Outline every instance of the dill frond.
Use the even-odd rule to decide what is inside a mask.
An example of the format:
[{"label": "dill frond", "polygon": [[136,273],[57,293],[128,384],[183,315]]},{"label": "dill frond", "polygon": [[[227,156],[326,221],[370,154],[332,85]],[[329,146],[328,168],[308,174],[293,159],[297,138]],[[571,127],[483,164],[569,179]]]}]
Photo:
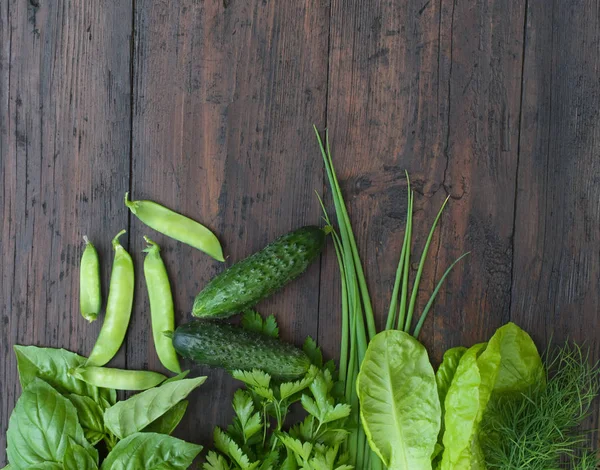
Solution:
[{"label": "dill frond", "polygon": [[489,469],[512,469],[548,470],[567,468],[581,470],[596,469],[599,461],[584,431],[579,429],[581,423],[590,415],[592,402],[598,394],[600,385],[600,369],[597,364],[592,365],[589,360],[589,352],[584,352],[576,343],[568,343],[546,356],[546,381],[535,385],[525,392],[494,397],[490,402],[483,418],[480,434],[480,441]]}]

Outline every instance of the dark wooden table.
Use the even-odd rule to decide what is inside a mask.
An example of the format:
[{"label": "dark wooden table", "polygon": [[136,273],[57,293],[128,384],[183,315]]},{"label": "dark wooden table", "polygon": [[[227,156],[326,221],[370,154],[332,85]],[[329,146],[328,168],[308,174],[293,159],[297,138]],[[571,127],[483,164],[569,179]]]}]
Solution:
[{"label": "dark wooden table", "polygon": [[[1,0],[0,5],[0,140],[2,229],[0,363],[0,465],[5,461],[5,430],[19,390],[13,344],[64,347],[87,355],[102,323],[87,324],[78,312],[78,265],[84,233],[98,245],[103,261],[103,286],[106,291],[112,256],[109,240],[122,228],[129,230],[123,240],[135,258],[137,273],[135,309],[126,342],[113,366],[161,370],[151,339],[147,297],[142,274],[142,235],[151,233],[162,246],[174,288],[179,323],[187,320],[194,295],[222,266],[195,250],[154,234],[128,214],[122,201],[128,189],[136,199],[151,198],[206,223],[219,234],[231,264],[292,228],[320,222],[320,209],[314,193],[327,187],[311,124],[330,129],[334,157],[351,212],[380,324],[389,298],[403,232],[406,207],[404,169],[410,171],[416,191],[415,249],[421,249],[427,229],[446,194],[452,197],[426,267],[423,290],[428,292],[452,259],[468,249],[472,255],[451,274],[422,336],[436,363],[447,347],[484,340],[497,327],[511,319],[529,331],[542,348],[549,338],[586,340],[596,358],[600,356],[600,3],[596,0],[414,0],[392,1],[336,0],[279,1],[237,0],[109,1]],[[284,338],[300,343],[308,334],[316,337],[328,356],[335,357],[339,346],[339,278],[331,245],[305,276],[260,306],[261,311],[277,315]],[[210,379],[196,395],[177,435],[208,445],[213,424],[228,422],[234,383],[221,372],[210,371]],[[598,428],[597,411],[591,427]]]}]

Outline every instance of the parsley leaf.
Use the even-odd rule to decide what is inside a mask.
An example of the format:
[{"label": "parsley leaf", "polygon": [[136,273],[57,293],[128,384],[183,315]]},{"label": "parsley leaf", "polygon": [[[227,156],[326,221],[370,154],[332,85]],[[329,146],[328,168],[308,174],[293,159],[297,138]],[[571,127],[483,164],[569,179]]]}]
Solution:
[{"label": "parsley leaf", "polygon": [[[354,425],[349,418],[351,407],[343,401],[343,393],[339,394],[339,384],[333,379],[338,375],[332,360],[324,364],[321,352],[312,338],[307,338],[303,348],[313,364],[303,378],[293,382],[280,382],[261,370],[231,372],[233,377],[243,382],[247,388],[236,391],[233,398],[234,420],[225,431],[216,427],[214,437],[216,451],[209,452],[203,470],[351,470],[348,454],[342,451]],[[269,322],[253,311],[244,314],[244,327],[265,333],[265,327]],[[284,424],[291,410],[300,405],[308,414],[303,420],[286,430]]]},{"label": "parsley leaf", "polygon": [[273,314],[264,319],[259,313],[254,310],[246,310],[243,314],[241,322],[243,328],[248,330],[266,335],[275,338],[279,338],[279,331],[276,319]]},{"label": "parsley leaf", "polygon": [[303,350],[310,360],[312,364],[320,368],[324,367],[323,366],[323,359],[321,351],[314,340],[310,336],[306,338],[303,346]]},{"label": "parsley leaf", "polygon": [[258,432],[262,430],[262,422],[260,413],[254,411],[255,409],[251,394],[249,392],[242,390],[237,390],[234,395],[233,406],[242,436],[245,443]]},{"label": "parsley leaf", "polygon": [[231,468],[224,457],[217,453],[213,451],[209,451],[207,457],[207,461],[203,467],[206,470],[230,470]]}]

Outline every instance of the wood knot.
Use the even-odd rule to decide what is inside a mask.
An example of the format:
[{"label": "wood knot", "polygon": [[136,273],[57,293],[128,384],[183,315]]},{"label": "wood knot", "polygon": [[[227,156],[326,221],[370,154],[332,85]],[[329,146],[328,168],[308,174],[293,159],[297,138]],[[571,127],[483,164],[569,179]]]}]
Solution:
[{"label": "wood knot", "polygon": [[368,189],[372,186],[372,182],[368,177],[363,175],[357,178],[354,185],[356,194],[357,193],[359,193]]}]

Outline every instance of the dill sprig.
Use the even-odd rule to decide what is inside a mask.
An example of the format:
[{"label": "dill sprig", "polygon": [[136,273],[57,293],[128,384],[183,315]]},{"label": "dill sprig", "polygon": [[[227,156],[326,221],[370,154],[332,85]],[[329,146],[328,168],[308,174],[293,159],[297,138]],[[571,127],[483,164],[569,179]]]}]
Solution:
[{"label": "dill sprig", "polygon": [[579,428],[581,424],[590,414],[592,402],[598,394],[600,385],[600,369],[597,364],[592,365],[589,360],[589,351],[585,352],[576,343],[567,343],[546,356],[546,380],[534,386],[524,393],[499,396],[491,400],[487,408],[481,425],[480,440],[488,468],[515,469],[548,470],[566,468],[584,470],[597,468],[599,461],[589,440],[589,434]]}]

